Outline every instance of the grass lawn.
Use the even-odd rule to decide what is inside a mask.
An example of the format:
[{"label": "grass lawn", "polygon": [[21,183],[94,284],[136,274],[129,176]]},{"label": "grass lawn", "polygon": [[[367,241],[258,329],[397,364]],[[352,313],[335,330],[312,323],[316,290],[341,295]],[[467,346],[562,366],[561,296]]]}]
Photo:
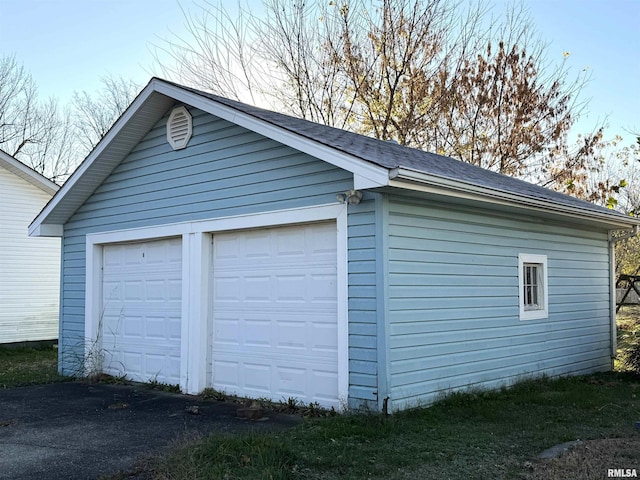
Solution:
[{"label": "grass lawn", "polygon": [[[517,479],[528,480],[605,479],[610,468],[631,468],[640,476],[640,431],[635,428],[635,422],[640,420],[640,376],[618,371],[579,377],[525,381],[509,389],[491,392],[456,393],[429,408],[412,410],[388,416],[369,414],[352,414],[308,419],[291,430],[276,434],[254,434],[243,436],[214,435],[175,449],[169,455],[147,463],[143,470],[154,479],[452,479]],[[620,314],[619,345],[624,350],[640,332],[640,310],[626,310]],[[577,440],[584,442],[563,455],[551,460],[535,459],[538,454],[554,445]]]},{"label": "grass lawn", "polygon": [[[429,408],[412,410],[388,416],[373,414],[350,414],[308,418],[292,429],[278,433],[256,433],[232,436],[221,433],[176,447],[164,456],[145,461],[137,472],[138,478],[175,479],[488,479],[556,480],[565,479],[606,479],[608,468],[633,468],[640,473],[640,431],[635,428],[635,422],[640,420],[640,377],[624,372],[613,372],[572,378],[530,380],[500,391],[456,393]],[[63,380],[56,372],[57,351],[53,349],[0,349],[0,389]],[[557,459],[541,461],[536,459],[537,454],[554,445],[581,439],[584,443]],[[623,348],[639,325],[631,317],[620,331]]]},{"label": "grass lawn", "polygon": [[0,347],[0,389],[10,388],[27,385],[57,382],[64,379],[57,374],[57,349],[52,347],[34,348],[14,348]]},{"label": "grass lawn", "polygon": [[[618,438],[623,445],[630,445],[631,450],[617,463],[611,455],[600,459],[601,464],[590,467],[597,473],[593,478],[606,478],[606,468],[640,468],[640,435],[633,423],[640,420],[640,380],[625,373],[608,373],[581,377],[527,381],[509,389],[493,392],[455,394],[431,407],[386,416],[378,415],[345,415],[309,419],[293,429],[279,434],[255,434],[239,437],[215,435],[175,450],[172,454],[148,466],[148,472],[158,479],[330,479],[334,478],[371,479],[430,479],[451,478],[478,479],[557,478],[551,475],[554,464],[534,460],[537,454],[550,447],[567,441]],[[561,465],[559,478],[591,478],[580,472],[574,476]]]}]

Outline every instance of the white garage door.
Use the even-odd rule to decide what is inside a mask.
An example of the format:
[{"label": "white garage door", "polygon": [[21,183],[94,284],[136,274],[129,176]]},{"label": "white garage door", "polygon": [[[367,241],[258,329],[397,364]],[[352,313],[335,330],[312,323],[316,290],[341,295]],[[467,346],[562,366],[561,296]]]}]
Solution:
[{"label": "white garage door", "polygon": [[295,398],[307,403],[317,402],[324,406],[338,406],[336,243],[336,223],[323,223],[218,234],[214,235],[213,264],[213,301],[212,380],[213,388],[253,398],[267,397],[277,401]]},{"label": "white garage door", "polygon": [[124,374],[135,381],[157,381],[170,384],[180,384],[181,292],[182,249],[180,237],[139,243],[106,245],[103,249],[103,299],[101,324],[102,350],[105,356],[104,363],[105,372],[116,376]]}]

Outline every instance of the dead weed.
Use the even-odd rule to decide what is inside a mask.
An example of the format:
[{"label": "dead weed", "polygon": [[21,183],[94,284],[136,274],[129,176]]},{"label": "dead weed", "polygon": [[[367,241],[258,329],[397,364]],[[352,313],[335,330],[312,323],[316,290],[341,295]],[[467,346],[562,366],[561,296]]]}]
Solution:
[{"label": "dead weed", "polygon": [[526,466],[528,471],[522,478],[528,480],[600,480],[608,478],[609,469],[635,469],[640,476],[640,436],[625,438],[602,439],[586,441],[558,457],[546,460],[538,460],[534,462],[528,462]]}]

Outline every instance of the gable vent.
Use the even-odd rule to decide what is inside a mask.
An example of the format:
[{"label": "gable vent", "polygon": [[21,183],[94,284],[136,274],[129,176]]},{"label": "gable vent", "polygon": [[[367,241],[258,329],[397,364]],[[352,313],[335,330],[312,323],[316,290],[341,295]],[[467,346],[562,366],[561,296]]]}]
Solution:
[{"label": "gable vent", "polygon": [[183,105],[172,110],[167,122],[167,139],[169,143],[174,150],[182,149],[186,147],[192,135],[192,118],[189,112]]}]

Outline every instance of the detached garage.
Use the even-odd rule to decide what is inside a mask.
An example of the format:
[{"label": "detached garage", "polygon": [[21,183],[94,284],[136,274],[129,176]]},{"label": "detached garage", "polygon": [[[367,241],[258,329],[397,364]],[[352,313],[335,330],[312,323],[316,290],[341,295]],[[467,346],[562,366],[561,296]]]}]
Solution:
[{"label": "detached garage", "polygon": [[450,159],[278,114],[154,78],[29,228],[32,236],[62,236],[60,370],[65,374],[83,375],[100,371],[137,380],[178,384],[184,393],[197,393],[208,387],[247,397],[302,401],[339,409],[363,407],[392,411],[430,402],[443,393],[472,386],[490,388],[511,383],[526,376],[575,374],[610,369],[615,347],[612,231],[633,228],[639,221],[579,200]]}]

